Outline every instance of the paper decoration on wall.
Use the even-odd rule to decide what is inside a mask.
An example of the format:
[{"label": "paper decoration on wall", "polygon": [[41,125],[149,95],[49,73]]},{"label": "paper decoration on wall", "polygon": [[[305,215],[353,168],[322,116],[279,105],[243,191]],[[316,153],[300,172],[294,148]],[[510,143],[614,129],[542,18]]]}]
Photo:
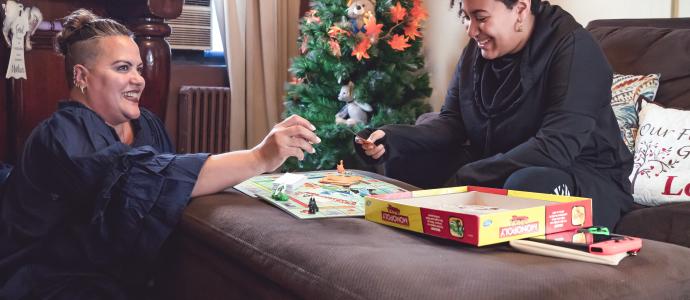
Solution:
[{"label": "paper decoration on wall", "polygon": [[26,73],[24,52],[32,49],[30,38],[35,32],[43,18],[40,10],[36,7],[25,7],[20,3],[13,0],[7,0],[6,4],[2,4],[5,13],[2,30],[4,39],[11,49],[10,55],[10,59],[7,70],[6,78],[13,78],[18,79],[22,78],[26,79]]}]

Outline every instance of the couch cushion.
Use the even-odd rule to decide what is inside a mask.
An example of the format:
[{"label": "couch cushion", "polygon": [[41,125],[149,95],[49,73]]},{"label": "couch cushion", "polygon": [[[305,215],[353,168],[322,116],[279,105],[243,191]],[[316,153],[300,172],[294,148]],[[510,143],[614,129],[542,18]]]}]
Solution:
[{"label": "couch cushion", "polygon": [[690,203],[674,203],[653,207],[647,207],[643,209],[636,209],[624,216],[619,222],[615,230],[617,233],[672,243],[690,248]]},{"label": "couch cushion", "polygon": [[[670,107],[690,109],[690,66],[690,50],[690,19],[679,19],[674,22],[664,21],[654,24],[652,20],[631,26],[624,20],[616,20],[608,22],[592,22],[587,28],[599,42],[615,72],[622,74],[646,74],[661,73],[660,86],[656,101]],[[655,25],[681,27],[676,29],[650,27]]]},{"label": "couch cushion", "polygon": [[[189,294],[206,299],[251,298],[269,298],[275,288],[283,288],[285,297],[307,299],[592,299],[681,299],[690,292],[690,249],[665,243],[645,240],[639,256],[626,258],[616,267],[520,253],[503,244],[479,248],[374,223],[358,218],[341,218],[300,220],[261,200],[250,198],[236,192],[228,192],[194,199],[186,210],[178,234],[194,237],[180,242],[206,247],[207,251],[187,251],[188,247],[178,247],[179,252],[168,263],[185,260],[207,270],[193,273],[165,274],[179,279],[162,286],[176,296],[187,294],[180,289],[190,289]],[[245,289],[238,293],[238,285],[243,285]]]},{"label": "couch cushion", "polygon": [[636,140],[633,171],[630,177],[633,187],[633,198],[636,203],[652,206],[672,202],[690,201],[690,111],[664,108],[658,105],[643,102],[640,114],[640,126]]},{"label": "couch cushion", "polygon": [[635,138],[638,127],[638,110],[640,101],[643,99],[650,102],[654,100],[659,84],[659,74],[641,75],[633,75],[613,74],[612,93],[611,105],[615,114],[621,133],[624,142],[631,152],[634,152]]}]

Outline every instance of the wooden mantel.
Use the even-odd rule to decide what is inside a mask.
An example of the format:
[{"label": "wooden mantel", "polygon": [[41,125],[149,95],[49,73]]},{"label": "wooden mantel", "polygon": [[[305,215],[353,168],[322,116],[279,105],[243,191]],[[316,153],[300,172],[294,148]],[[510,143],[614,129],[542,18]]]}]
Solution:
[{"label": "wooden mantel", "polygon": [[[55,111],[58,101],[68,97],[67,83],[64,73],[64,59],[53,50],[54,37],[61,29],[60,20],[74,10],[81,8],[89,9],[99,15],[116,19],[128,26],[135,34],[135,39],[140,48],[144,69],[143,75],[146,80],[146,87],[140,103],[160,117],[164,118],[170,78],[170,47],[164,38],[170,35],[171,29],[163,20],[179,17],[184,0],[17,0],[25,6],[36,6],[42,11],[44,21],[32,38],[33,50],[25,52],[27,75],[27,80],[4,79],[9,58],[9,50],[4,41],[0,42],[0,108],[0,160],[12,163],[17,159],[30,132],[38,123]],[[4,18],[4,11],[0,16]]]}]

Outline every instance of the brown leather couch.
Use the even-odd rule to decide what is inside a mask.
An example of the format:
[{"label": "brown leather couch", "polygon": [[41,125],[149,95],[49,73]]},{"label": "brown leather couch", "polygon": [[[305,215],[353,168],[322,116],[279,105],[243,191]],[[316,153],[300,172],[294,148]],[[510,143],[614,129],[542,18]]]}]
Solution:
[{"label": "brown leather couch", "polygon": [[[655,101],[665,106],[690,110],[690,18],[671,19],[606,20],[598,20],[590,23],[587,28],[600,43],[615,71],[622,74],[640,74],[661,73],[660,86]],[[645,207],[636,205],[634,210],[623,217],[615,228],[617,232],[690,247],[690,203],[679,203],[654,207]]]},{"label": "brown leather couch", "polygon": [[[504,299],[689,299],[690,288],[690,248],[646,239],[638,256],[625,258],[617,267],[521,253],[504,244],[477,247],[374,223],[360,218],[336,218],[300,220],[261,200],[231,190],[226,192],[193,199],[186,209],[178,229],[164,247],[158,276],[154,285],[159,299]],[[392,182],[408,190],[415,188],[400,182]],[[374,173],[364,173],[375,178],[385,179]]]},{"label": "brown leather couch", "polygon": [[[593,21],[586,27],[599,42],[615,72],[621,74],[633,74],[637,75],[657,73],[661,74],[660,87],[654,101],[668,107],[690,110],[690,18],[677,18],[673,19],[614,19]],[[653,207],[635,205],[633,210],[622,218],[615,229],[616,232],[690,247],[690,203],[680,203]],[[421,116],[416,122],[419,123],[434,117],[436,113],[429,113]]]},{"label": "brown leather couch", "polygon": [[[224,193],[195,198],[185,210],[181,223],[162,251],[160,269],[154,285],[160,299],[500,299],[689,299],[690,288],[690,248],[646,239],[638,256],[626,258],[616,267],[520,253],[503,244],[479,248],[370,222],[360,218],[341,218],[300,220],[263,201],[231,190]],[[690,107],[690,99],[682,100],[690,88],[688,51],[689,29],[659,29],[653,24],[690,28],[686,20],[594,21],[589,27],[608,53],[616,71],[624,73],[662,72],[662,80],[659,101],[669,105]],[[662,207],[637,209],[621,221],[618,231],[688,246],[689,205],[672,205]],[[415,189],[403,182],[394,182],[404,188]],[[647,46],[662,47],[660,54]]]}]

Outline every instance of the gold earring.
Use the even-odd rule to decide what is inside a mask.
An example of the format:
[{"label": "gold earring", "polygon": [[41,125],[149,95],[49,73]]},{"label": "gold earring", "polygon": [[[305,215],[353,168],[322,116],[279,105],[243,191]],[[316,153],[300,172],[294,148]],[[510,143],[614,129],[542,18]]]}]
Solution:
[{"label": "gold earring", "polygon": [[85,95],[84,89],[85,91],[85,86],[80,85],[78,86],[81,91],[82,94]]},{"label": "gold earring", "polygon": [[516,31],[518,32],[522,32],[523,30],[523,24],[522,22],[518,22],[517,25]]}]

